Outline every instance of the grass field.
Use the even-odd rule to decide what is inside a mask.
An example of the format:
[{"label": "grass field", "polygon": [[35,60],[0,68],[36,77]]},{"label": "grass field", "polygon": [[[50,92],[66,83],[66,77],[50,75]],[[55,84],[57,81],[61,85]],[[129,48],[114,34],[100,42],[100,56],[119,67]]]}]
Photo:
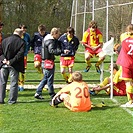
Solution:
[{"label": "grass field", "polygon": [[106,105],[106,107],[96,107],[92,108],[92,110],[88,112],[72,112],[66,108],[65,108],[62,103],[58,108],[56,108],[49,106],[49,96],[46,90],[45,92],[44,90],[43,94],[45,98],[44,100],[37,100],[33,98],[35,91],[36,90],[26,90],[22,92],[19,92],[18,103],[14,105],[8,105],[7,103],[4,105],[0,105],[0,133],[66,133],[120,133],[132,133],[133,129],[133,112],[132,114],[133,109],[125,109],[118,107],[127,100],[126,97],[114,97],[115,100],[111,100],[106,94],[102,93],[96,96],[91,96],[91,99],[94,104],[99,104],[102,100]]},{"label": "grass field", "polygon": [[[104,91],[95,96],[91,96],[91,100],[94,104],[98,104],[103,101],[106,106],[104,107],[94,107],[91,111],[87,112],[72,112],[64,107],[63,103],[58,106],[60,107],[56,108],[49,106],[50,98],[47,91],[43,91],[44,100],[37,100],[34,98],[35,90],[30,90],[26,89],[22,92],[19,92],[18,103],[13,105],[8,105],[7,103],[9,92],[7,90],[7,95],[5,100],[6,104],[0,106],[0,133],[133,133],[133,108],[121,108],[120,105],[128,101],[126,96],[120,97],[113,97],[113,99],[106,95]],[[28,64],[28,68],[26,74],[26,79],[40,79],[40,75],[34,70],[32,73],[28,72],[33,70],[33,64]],[[99,75],[95,72],[89,73],[83,73],[83,79],[98,79]],[[81,64],[77,63],[74,67],[74,70],[81,70],[81,71],[85,68],[85,64]],[[80,56],[76,55],[76,60],[84,60],[84,55]],[[55,79],[62,79],[61,75],[59,72],[55,75]],[[33,54],[30,54],[28,58],[29,60],[33,60]],[[58,72],[59,68],[59,64],[57,64],[56,69]],[[110,74],[107,72],[104,73],[104,77]],[[31,82],[30,84],[37,84],[40,82]],[[108,64],[104,66],[107,70]],[[57,92],[59,89],[54,90]],[[108,58],[109,61],[109,57]],[[93,71],[93,67],[92,70]]]}]

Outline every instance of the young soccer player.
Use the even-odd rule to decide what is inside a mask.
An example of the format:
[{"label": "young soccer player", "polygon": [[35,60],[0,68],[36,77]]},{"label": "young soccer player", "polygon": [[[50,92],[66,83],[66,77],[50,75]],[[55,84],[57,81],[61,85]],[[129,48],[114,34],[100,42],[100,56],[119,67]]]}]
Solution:
[{"label": "young soccer player", "polygon": [[[74,28],[70,27],[67,28],[67,33],[63,34],[59,39],[59,40],[61,43],[62,51],[60,59],[60,63],[61,73],[66,82],[69,83],[71,82],[72,71],[74,63],[75,58],[75,54],[77,50],[79,45],[79,41],[77,37],[73,34],[75,34]],[[68,73],[69,73],[67,76],[66,69],[67,68],[68,68]]]},{"label": "young soccer player", "polygon": [[91,58],[93,58],[95,56],[99,58],[96,64],[95,63],[96,71],[99,73],[101,73],[100,67],[99,67],[101,63],[102,63],[105,58],[105,54],[103,54],[102,50],[101,46],[102,48],[103,42],[103,38],[102,34],[98,28],[97,29],[97,24],[93,19],[89,24],[89,28],[84,32],[82,40],[82,44],[84,45],[85,49],[85,61],[87,65],[86,70],[85,68],[84,72],[88,72],[90,69],[92,65],[91,64]]},{"label": "young soccer player", "polygon": [[55,106],[62,102],[64,102],[64,105],[69,109],[72,111],[76,112],[81,111],[87,111],[91,110],[91,104],[90,95],[88,91],[89,89],[87,84],[83,81],[82,80],[82,74],[80,72],[76,71],[77,72],[72,73],[72,78],[73,82],[70,84],[69,84],[63,88],[56,94],[52,100],[52,105]]},{"label": "young soccer player", "polygon": [[[127,27],[126,32],[125,34],[128,35],[121,40],[122,41],[122,45],[121,50],[118,56],[117,63],[118,64],[122,67],[120,67],[121,71],[121,79],[125,80],[126,86],[126,90],[128,101],[126,104],[121,105],[121,107],[133,107],[133,24],[129,24]],[[122,35],[124,35],[123,33]]]},{"label": "young soccer player", "polygon": [[[126,94],[126,88],[125,81],[120,79],[120,74],[121,72],[118,68],[117,64],[113,64],[113,76],[114,74],[113,81],[113,95],[116,96],[125,96]],[[106,77],[102,83],[101,83],[97,86],[91,89],[93,90],[89,92],[93,95],[98,94],[101,90],[105,90],[107,94],[110,94],[110,90],[111,84],[110,86],[111,81],[111,77]],[[109,67],[110,72],[111,71],[111,67]]]},{"label": "young soccer player", "polygon": [[38,72],[41,73],[42,73],[41,63],[42,61],[41,56],[42,42],[42,41],[44,38],[48,33],[47,31],[46,33],[46,29],[45,25],[41,24],[38,26],[38,32],[35,32],[33,37],[31,41],[31,50],[33,50],[35,55],[34,56],[34,67],[37,68]]},{"label": "young soccer player", "polygon": [[[20,27],[19,28],[23,30],[23,34],[22,38],[25,42],[25,46],[24,57],[24,65],[26,71],[27,68],[27,57],[30,47],[30,36],[28,32],[27,34],[27,26],[22,24],[18,26]],[[18,89],[19,91],[23,91],[24,89],[25,75],[25,73],[19,73],[19,80],[18,85],[19,83]]]}]

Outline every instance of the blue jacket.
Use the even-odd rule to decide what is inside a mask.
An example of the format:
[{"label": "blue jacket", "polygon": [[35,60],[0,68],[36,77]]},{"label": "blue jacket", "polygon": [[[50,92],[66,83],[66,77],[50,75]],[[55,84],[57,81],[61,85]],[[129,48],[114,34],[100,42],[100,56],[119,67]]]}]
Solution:
[{"label": "blue jacket", "polygon": [[27,56],[28,52],[30,48],[30,35],[28,33],[24,33],[23,38],[23,39],[25,42],[25,47],[24,56]]},{"label": "blue jacket", "polygon": [[41,56],[42,42],[44,38],[44,37],[49,33],[45,32],[44,36],[41,36],[39,32],[35,32],[37,33],[34,33],[33,39],[32,39],[30,44],[31,48],[32,51],[33,49],[35,54],[40,54]]},{"label": "blue jacket", "polygon": [[[79,39],[75,36],[72,38],[70,42],[69,42],[67,38],[67,34],[63,34],[59,39],[59,40],[61,43],[61,51],[62,51],[61,55],[62,57],[66,57],[75,56],[75,54],[78,48],[79,44]],[[71,51],[67,54],[64,53],[64,50],[69,50]]]}]

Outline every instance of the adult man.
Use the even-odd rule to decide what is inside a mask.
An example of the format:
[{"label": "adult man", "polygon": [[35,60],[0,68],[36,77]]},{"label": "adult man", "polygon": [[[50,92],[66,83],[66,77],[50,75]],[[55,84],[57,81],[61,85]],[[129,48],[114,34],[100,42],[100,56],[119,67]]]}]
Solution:
[{"label": "adult man", "polygon": [[97,24],[93,19],[89,24],[89,28],[84,32],[82,40],[82,44],[84,45],[85,49],[85,61],[87,64],[87,66],[85,70],[84,71],[84,72],[88,72],[92,65],[91,66],[91,62],[90,59],[94,57],[93,56],[99,57],[99,58],[96,64],[95,63],[96,71],[99,73],[101,73],[100,67],[99,67],[101,63],[102,63],[105,58],[105,54],[103,54],[102,50],[101,46],[102,48],[103,42],[103,38],[102,34],[98,28],[97,29]]},{"label": "adult man", "polygon": [[55,64],[54,66],[55,55],[57,55],[57,56],[61,54],[61,45],[59,43],[58,39],[60,35],[60,30],[57,28],[52,28],[51,33],[46,36],[43,41],[42,46],[42,54],[41,52],[42,58],[42,64],[43,72],[44,76],[39,85],[34,96],[35,98],[40,99],[45,99],[42,97],[42,93],[43,87],[47,84],[48,86],[48,90],[50,97],[51,95],[51,99],[53,98],[55,94],[53,84],[54,80]]},{"label": "adult man", "polygon": [[[2,30],[4,25],[1,21],[0,24],[0,56],[2,53],[2,45],[1,44],[4,37]],[[1,90],[1,80],[0,83],[0,93],[2,93]],[[0,66],[2,65],[2,62],[0,62]],[[0,72],[1,72],[1,68],[0,68]],[[0,77],[1,79],[1,74]],[[0,99],[0,101],[1,101],[1,100]]]},{"label": "adult man", "polygon": [[0,103],[4,103],[4,99],[6,94],[6,87],[8,79],[9,73],[10,75],[10,91],[8,103],[11,104],[13,104],[17,102],[18,92],[18,82],[19,72],[25,73],[24,72],[24,42],[21,37],[22,37],[23,33],[23,30],[18,28],[17,28],[11,36],[7,38],[2,41],[2,52],[3,52],[1,56],[0,55],[1,60],[3,63],[3,65],[1,69],[1,80],[0,78],[2,85],[1,91],[2,93],[0,95]]},{"label": "adult man", "polygon": [[[74,64],[75,54],[77,50],[79,45],[79,41],[77,37],[74,35],[75,33],[74,29],[72,27],[68,27],[67,29],[67,33],[63,34],[59,39],[59,40],[61,43],[62,51],[61,55],[60,60],[61,73],[63,76],[63,77],[67,83],[70,83],[71,82],[72,70]],[[68,71],[69,75],[66,74],[66,68],[68,68]]]},{"label": "adult man", "polygon": [[121,50],[118,56],[117,63],[118,64],[122,67],[120,67],[121,71],[121,79],[125,80],[126,86],[126,90],[128,101],[126,104],[121,105],[121,107],[133,107],[133,24],[129,24],[131,25],[128,25],[126,31],[127,37],[124,37],[122,40],[121,38],[122,44]]}]

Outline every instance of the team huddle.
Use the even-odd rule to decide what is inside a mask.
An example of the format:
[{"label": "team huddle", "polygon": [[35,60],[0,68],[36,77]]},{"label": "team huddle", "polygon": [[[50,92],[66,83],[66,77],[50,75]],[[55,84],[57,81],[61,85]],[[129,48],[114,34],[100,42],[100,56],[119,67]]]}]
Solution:
[{"label": "team huddle", "polygon": [[[34,97],[38,99],[44,99],[42,95],[43,89],[47,83],[48,88],[48,92],[51,98],[50,105],[55,106],[63,102],[66,107],[72,111],[76,112],[79,111],[88,111],[92,108],[91,104],[90,95],[97,95],[101,90],[105,90],[107,94],[110,94],[111,81],[111,77],[105,78],[102,83],[101,83],[89,90],[88,84],[82,80],[82,76],[81,72],[77,71],[73,72],[73,68],[75,59],[75,55],[78,49],[80,43],[78,37],[75,36],[74,28],[68,27],[65,33],[61,35],[60,29],[55,27],[51,29],[50,33],[46,32],[46,29],[44,25],[38,25],[38,32],[36,32],[31,40],[29,35],[26,31],[27,27],[25,25],[21,25],[15,29],[14,34],[4,39],[3,40],[1,35],[0,50],[0,103],[3,104],[6,102],[4,100],[6,96],[6,86],[8,79],[9,73],[11,78],[10,85],[10,93],[8,103],[11,104],[17,103],[18,91],[23,91],[24,89],[25,71],[27,67],[27,55],[30,48],[34,53],[34,66],[43,77],[36,90]],[[133,68],[132,70],[133,62],[133,24],[128,25],[125,33],[120,36],[121,44],[117,47],[115,47],[115,50],[118,55],[118,59],[113,65],[113,94],[116,96],[126,96],[127,94],[128,102],[125,104],[121,105],[121,107],[133,107]],[[103,36],[98,27],[96,22],[93,19],[89,24],[88,29],[84,33],[82,39],[82,43],[85,48],[85,61],[87,65],[83,72],[89,72],[92,65],[91,62],[91,58],[98,57],[98,60],[95,65],[96,72],[100,74],[101,73],[100,66],[106,57],[106,54],[102,50],[103,40]],[[54,65],[55,56],[60,56],[60,70],[63,77],[67,85],[58,92],[56,94],[53,86],[54,82],[55,64]],[[108,70],[111,70],[110,65]],[[68,70],[68,75],[67,72],[67,68]]]}]

